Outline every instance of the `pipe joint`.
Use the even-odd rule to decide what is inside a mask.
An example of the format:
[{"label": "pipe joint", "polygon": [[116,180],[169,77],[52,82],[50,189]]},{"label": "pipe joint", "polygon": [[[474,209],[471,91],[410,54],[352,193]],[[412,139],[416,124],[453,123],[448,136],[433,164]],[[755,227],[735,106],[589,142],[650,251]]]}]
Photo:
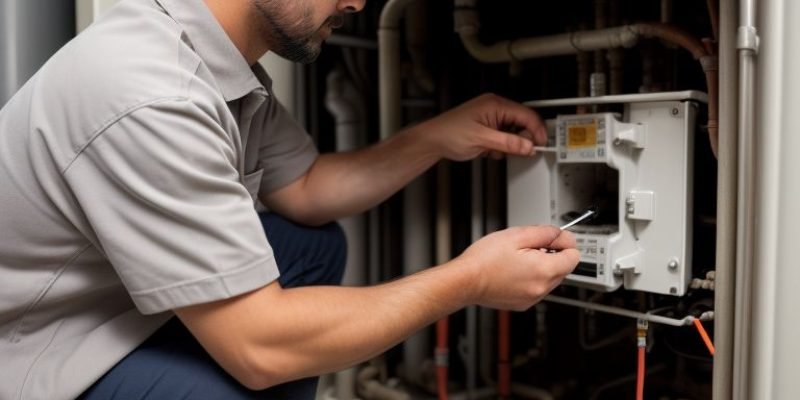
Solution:
[{"label": "pipe joint", "polygon": [[719,67],[719,63],[717,55],[708,55],[700,58],[699,61],[702,67],[703,71],[718,71]]},{"label": "pipe joint", "polygon": [[379,24],[379,30],[389,29],[390,30],[398,30],[400,27],[400,21],[404,14],[405,8],[415,0],[389,0],[384,7],[381,13]]},{"label": "pipe joint", "polygon": [[756,28],[752,26],[739,26],[737,33],[737,50],[748,50],[758,54],[758,52],[760,41]]}]

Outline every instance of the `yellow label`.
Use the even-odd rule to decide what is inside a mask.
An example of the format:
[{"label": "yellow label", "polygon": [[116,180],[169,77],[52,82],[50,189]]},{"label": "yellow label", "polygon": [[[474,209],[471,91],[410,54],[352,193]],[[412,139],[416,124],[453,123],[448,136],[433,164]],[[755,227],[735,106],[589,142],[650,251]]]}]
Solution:
[{"label": "yellow label", "polygon": [[597,129],[596,124],[592,123],[593,124],[572,125],[567,127],[567,144],[568,148],[580,148],[597,146]]}]

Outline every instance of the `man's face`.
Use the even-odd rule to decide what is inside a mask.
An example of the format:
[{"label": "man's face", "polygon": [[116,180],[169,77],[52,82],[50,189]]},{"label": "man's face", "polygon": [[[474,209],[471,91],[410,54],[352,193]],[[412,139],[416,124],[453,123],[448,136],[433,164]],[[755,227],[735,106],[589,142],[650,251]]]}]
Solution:
[{"label": "man's face", "polygon": [[320,53],[322,42],[329,37],[334,29],[342,25],[344,12],[338,8],[337,1],[331,0],[251,0],[257,14],[257,29],[272,51],[284,58],[295,62],[308,63],[313,62]]}]

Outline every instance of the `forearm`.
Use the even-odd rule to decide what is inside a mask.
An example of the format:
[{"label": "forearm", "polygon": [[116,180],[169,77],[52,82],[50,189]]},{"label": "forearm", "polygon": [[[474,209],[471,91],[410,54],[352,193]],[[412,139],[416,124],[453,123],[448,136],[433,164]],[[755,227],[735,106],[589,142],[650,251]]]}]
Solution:
[{"label": "forearm", "polygon": [[[193,318],[191,307],[177,312],[182,319],[191,321],[188,325],[202,343],[226,343],[224,348],[207,349],[223,367],[249,387],[262,388],[288,381],[338,370],[369,358],[384,351],[427,324],[470,303],[477,286],[475,277],[470,268],[452,264],[447,264],[409,277],[373,287],[361,288],[337,287],[309,287],[283,290],[274,285],[244,296],[239,300],[223,304],[218,312],[213,311],[200,318]],[[215,338],[201,335],[220,335]]]},{"label": "forearm", "polygon": [[306,175],[299,181],[293,184],[291,200],[284,192],[268,196],[265,202],[270,208],[291,218],[309,224],[316,225],[359,213],[370,209],[388,198],[441,159],[440,153],[424,136],[424,132],[411,128],[372,146],[353,152],[322,154]]}]

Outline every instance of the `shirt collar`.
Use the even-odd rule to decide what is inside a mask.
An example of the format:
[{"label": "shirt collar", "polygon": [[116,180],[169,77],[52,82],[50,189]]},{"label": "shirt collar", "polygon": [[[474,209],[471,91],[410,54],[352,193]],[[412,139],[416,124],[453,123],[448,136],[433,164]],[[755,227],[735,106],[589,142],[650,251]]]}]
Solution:
[{"label": "shirt collar", "polygon": [[157,0],[165,10],[182,28],[188,37],[194,49],[207,66],[217,83],[225,100],[230,101],[238,99],[260,88],[264,90],[262,84],[241,53],[235,46],[206,5],[203,0]]}]

